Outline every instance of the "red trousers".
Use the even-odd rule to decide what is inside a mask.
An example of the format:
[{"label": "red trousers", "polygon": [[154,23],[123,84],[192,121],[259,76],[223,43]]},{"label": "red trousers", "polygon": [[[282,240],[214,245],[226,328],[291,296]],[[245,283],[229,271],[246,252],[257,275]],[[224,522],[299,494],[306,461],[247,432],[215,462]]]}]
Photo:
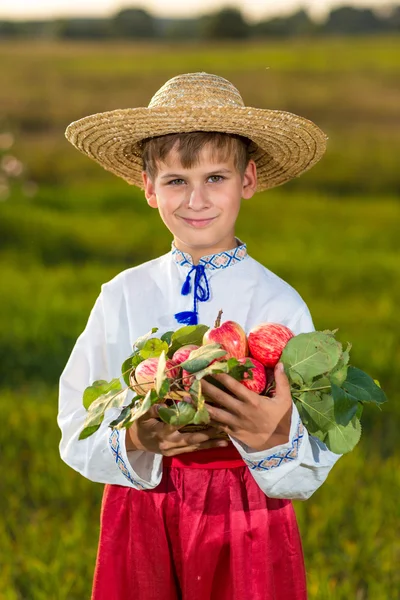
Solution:
[{"label": "red trousers", "polygon": [[259,488],[233,445],[226,448],[211,449],[164,459],[164,469],[161,483],[152,490],[140,491],[129,487],[106,485],[103,498],[99,547],[94,580],[92,600],[307,600],[304,563],[300,537],[291,501],[267,497]]}]

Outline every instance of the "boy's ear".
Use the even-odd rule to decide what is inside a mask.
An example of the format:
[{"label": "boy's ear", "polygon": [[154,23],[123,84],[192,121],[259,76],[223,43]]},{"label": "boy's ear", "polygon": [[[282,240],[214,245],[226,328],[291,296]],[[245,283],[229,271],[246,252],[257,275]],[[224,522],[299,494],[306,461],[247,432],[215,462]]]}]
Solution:
[{"label": "boy's ear", "polygon": [[156,198],[155,188],[153,183],[151,179],[148,175],[146,171],[142,171],[142,178],[144,186],[144,191],[146,199],[150,207],[154,208],[158,208],[157,197]]},{"label": "boy's ear", "polygon": [[248,164],[245,171],[243,176],[242,191],[242,199],[249,199],[253,196],[256,191],[257,185],[257,170],[256,166],[255,161],[251,159]]}]

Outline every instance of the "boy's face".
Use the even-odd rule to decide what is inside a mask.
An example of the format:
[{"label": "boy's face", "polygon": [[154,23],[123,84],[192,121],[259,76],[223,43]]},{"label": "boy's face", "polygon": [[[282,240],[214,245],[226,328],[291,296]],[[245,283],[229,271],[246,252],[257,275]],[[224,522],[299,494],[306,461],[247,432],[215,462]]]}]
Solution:
[{"label": "boy's face", "polygon": [[235,247],[235,223],[238,216],[242,198],[248,199],[252,197],[257,186],[256,167],[254,161],[250,161],[243,176],[237,171],[232,155],[228,160],[219,160],[213,156],[211,147],[207,144],[200,152],[198,164],[189,168],[184,168],[175,149],[171,150],[164,162],[158,165],[158,170],[154,180],[150,180],[146,172],[142,173],[146,198],[150,206],[158,209],[163,222],[173,235],[176,247],[192,255],[193,260],[197,262],[203,255],[216,253]]}]

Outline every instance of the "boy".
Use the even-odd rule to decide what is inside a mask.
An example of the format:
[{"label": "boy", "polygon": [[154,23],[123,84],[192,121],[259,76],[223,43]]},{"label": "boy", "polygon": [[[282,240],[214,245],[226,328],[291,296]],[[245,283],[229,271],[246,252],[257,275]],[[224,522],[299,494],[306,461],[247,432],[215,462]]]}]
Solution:
[{"label": "boy", "polygon": [[[99,430],[92,437],[77,441],[86,414],[81,400],[83,390],[95,380],[119,377],[122,361],[130,354],[133,341],[156,325],[161,332],[178,328],[180,323],[203,323],[212,326],[221,307],[224,319],[239,322],[247,332],[262,321],[283,323],[296,334],[313,330],[310,312],[300,296],[292,287],[248,255],[246,245],[235,237],[235,225],[242,199],[250,199],[256,191],[277,186],[312,167],[326,148],[326,138],[315,124],[290,113],[245,107],[238,91],[227,80],[201,72],[172,78],[155,95],[147,108],[127,109],[89,116],[68,126],[67,139],[108,170],[143,188],[149,206],[156,208],[173,237],[172,251],[161,257],[125,271],[103,286],[83,334],[79,337],[60,381],[59,425],[62,431],[61,456],[66,463],[93,481],[106,483],[102,509],[100,540],[92,599],[97,600],[303,600],[307,597],[302,549],[291,499],[306,499],[322,484],[338,457],[306,430],[291,399],[288,382],[279,365],[275,368],[276,396],[267,401],[226,375],[217,376],[230,393],[205,383],[204,389],[215,406],[208,406],[212,425],[202,432],[186,433],[158,421],[155,407],[125,432],[108,428],[119,412],[111,408]],[[229,435],[229,443],[221,439],[221,431]]]}]

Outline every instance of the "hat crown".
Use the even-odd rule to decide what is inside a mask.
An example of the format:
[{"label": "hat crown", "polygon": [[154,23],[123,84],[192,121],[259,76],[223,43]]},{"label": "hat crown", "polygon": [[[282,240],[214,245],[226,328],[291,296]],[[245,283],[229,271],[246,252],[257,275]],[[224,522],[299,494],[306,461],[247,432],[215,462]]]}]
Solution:
[{"label": "hat crown", "polygon": [[175,77],[167,81],[155,94],[149,103],[148,108],[176,107],[180,106],[185,107],[201,108],[222,107],[244,107],[244,102],[239,92],[231,82],[219,76],[201,72],[181,75]]}]

